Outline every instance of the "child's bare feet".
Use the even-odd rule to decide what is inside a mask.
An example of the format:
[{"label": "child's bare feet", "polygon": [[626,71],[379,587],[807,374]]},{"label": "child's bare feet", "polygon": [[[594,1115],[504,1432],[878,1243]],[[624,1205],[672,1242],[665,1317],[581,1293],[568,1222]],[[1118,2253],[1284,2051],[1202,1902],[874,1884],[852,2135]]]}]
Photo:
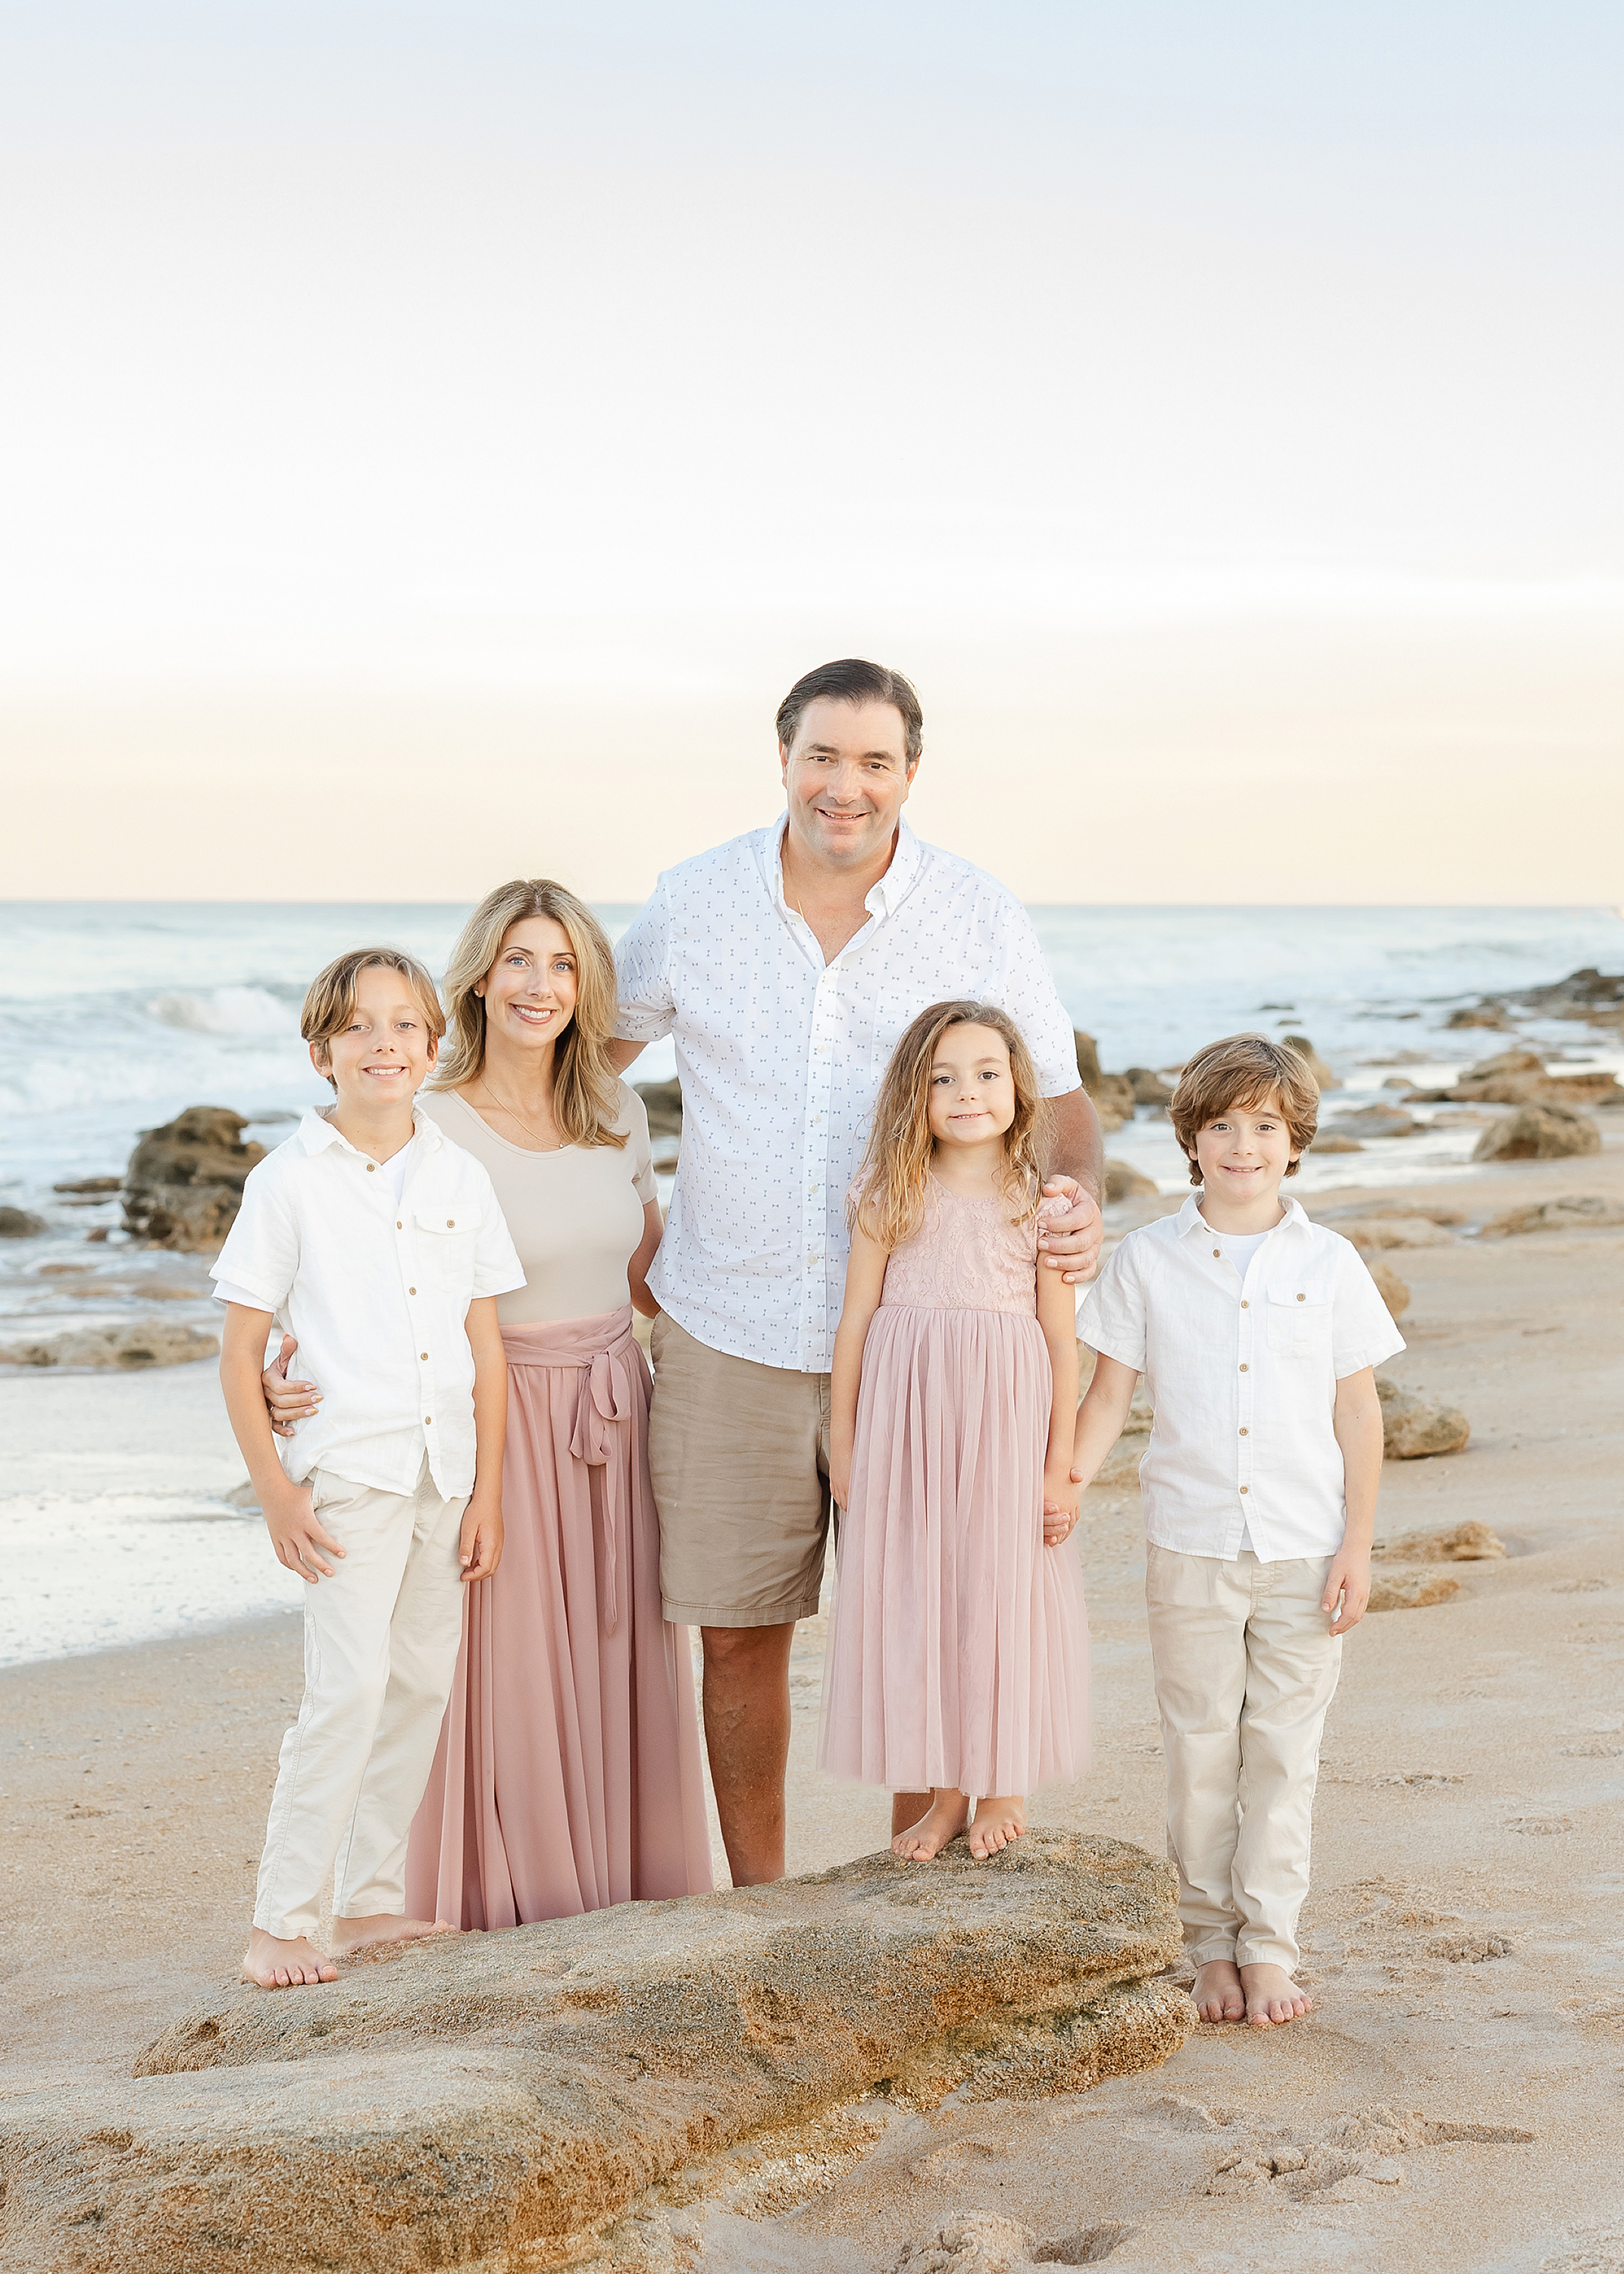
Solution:
[{"label": "child's bare feet", "polygon": [[942,1788],[933,1793],[931,1806],[918,1822],[895,1835],[891,1842],[892,1851],[905,1860],[929,1861],[964,1829],[969,1813],[967,1796],[953,1788]]},{"label": "child's bare feet", "polygon": [[255,1926],[252,1931],[249,1946],[242,1964],[242,1979],[268,1990],[315,1985],[337,1980],[337,1973],[329,1958],[319,1952],[306,1938],[279,1939]]},{"label": "child's bare feet", "polygon": [[1237,1970],[1245,1995],[1246,2021],[1254,2027],[1280,2026],[1306,2014],[1313,2002],[1282,1968],[1266,1962],[1244,1965]]},{"label": "child's bare feet", "polygon": [[1211,2023],[1240,2022],[1246,2015],[1246,1999],[1240,1971],[1232,1961],[1215,1961],[1204,1963],[1197,1971],[1191,1992],[1201,2021]]},{"label": "child's bare feet", "polygon": [[459,1933],[461,1930],[450,1923],[425,1921],[387,1914],[358,1917],[334,1917],[332,1938],[335,1956],[350,1956],[371,1947],[436,1936]]},{"label": "child's bare feet", "polygon": [[972,1855],[982,1860],[996,1853],[1025,1832],[1024,1798],[1020,1796],[983,1796],[978,1800],[967,1840]]}]

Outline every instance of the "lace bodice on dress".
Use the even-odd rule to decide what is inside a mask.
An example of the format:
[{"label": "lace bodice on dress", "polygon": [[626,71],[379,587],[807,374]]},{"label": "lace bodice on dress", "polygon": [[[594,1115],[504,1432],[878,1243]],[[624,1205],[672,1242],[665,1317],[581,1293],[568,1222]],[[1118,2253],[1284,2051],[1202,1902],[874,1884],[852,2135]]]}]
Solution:
[{"label": "lace bodice on dress", "polygon": [[[932,1176],[929,1184],[925,1218],[919,1233],[891,1254],[882,1292],[882,1305],[931,1308],[992,1310],[1035,1315],[1036,1218],[1012,1225],[1004,1199],[974,1199],[952,1193]],[[1066,1202],[1055,1199],[1041,1203],[1041,1214],[1064,1213]]]}]

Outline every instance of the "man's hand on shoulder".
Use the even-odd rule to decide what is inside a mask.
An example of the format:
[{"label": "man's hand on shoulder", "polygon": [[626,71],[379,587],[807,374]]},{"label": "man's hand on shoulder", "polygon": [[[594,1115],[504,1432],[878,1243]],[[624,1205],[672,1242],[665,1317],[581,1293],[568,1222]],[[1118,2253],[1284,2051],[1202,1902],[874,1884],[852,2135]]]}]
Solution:
[{"label": "man's hand on shoulder", "polygon": [[1068,1284],[1091,1278],[1098,1269],[1103,1234],[1102,1218],[1098,1203],[1075,1178],[1057,1175],[1046,1181],[1042,1188],[1045,1199],[1064,1197],[1070,1204],[1065,1213],[1049,1213],[1041,1217],[1038,1232],[1040,1261],[1050,1269],[1060,1270]]}]

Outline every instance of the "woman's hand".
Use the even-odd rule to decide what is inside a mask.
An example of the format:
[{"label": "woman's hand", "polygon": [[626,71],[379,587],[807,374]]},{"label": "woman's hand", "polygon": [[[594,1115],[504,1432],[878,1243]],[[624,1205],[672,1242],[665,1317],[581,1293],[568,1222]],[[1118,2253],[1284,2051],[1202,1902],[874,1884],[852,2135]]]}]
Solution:
[{"label": "woman's hand", "polygon": [[503,1523],[500,1493],[481,1496],[477,1489],[464,1510],[460,1531],[459,1553],[462,1579],[466,1583],[482,1580],[492,1575],[500,1562],[503,1545]]},{"label": "woman's hand", "polygon": [[261,1374],[261,1385],[274,1434],[291,1438],[297,1421],[313,1416],[322,1395],[313,1383],[287,1380],[289,1361],[298,1346],[293,1336],[284,1333],[278,1357]]}]

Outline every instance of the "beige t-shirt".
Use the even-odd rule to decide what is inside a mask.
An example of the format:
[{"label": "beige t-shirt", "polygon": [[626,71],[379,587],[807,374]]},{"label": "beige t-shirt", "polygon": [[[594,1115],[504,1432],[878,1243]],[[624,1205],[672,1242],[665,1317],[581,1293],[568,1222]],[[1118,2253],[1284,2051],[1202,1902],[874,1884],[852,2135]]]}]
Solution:
[{"label": "beige t-shirt", "polygon": [[618,1128],[630,1133],[625,1148],[570,1146],[547,1154],[527,1150],[502,1138],[455,1091],[421,1091],[417,1103],[446,1134],[486,1168],[527,1279],[524,1288],[498,1298],[498,1320],[505,1326],[599,1315],[621,1308],[628,1300],[627,1265],[643,1237],[645,1204],[657,1197],[645,1107],[637,1094],[622,1081]]}]

